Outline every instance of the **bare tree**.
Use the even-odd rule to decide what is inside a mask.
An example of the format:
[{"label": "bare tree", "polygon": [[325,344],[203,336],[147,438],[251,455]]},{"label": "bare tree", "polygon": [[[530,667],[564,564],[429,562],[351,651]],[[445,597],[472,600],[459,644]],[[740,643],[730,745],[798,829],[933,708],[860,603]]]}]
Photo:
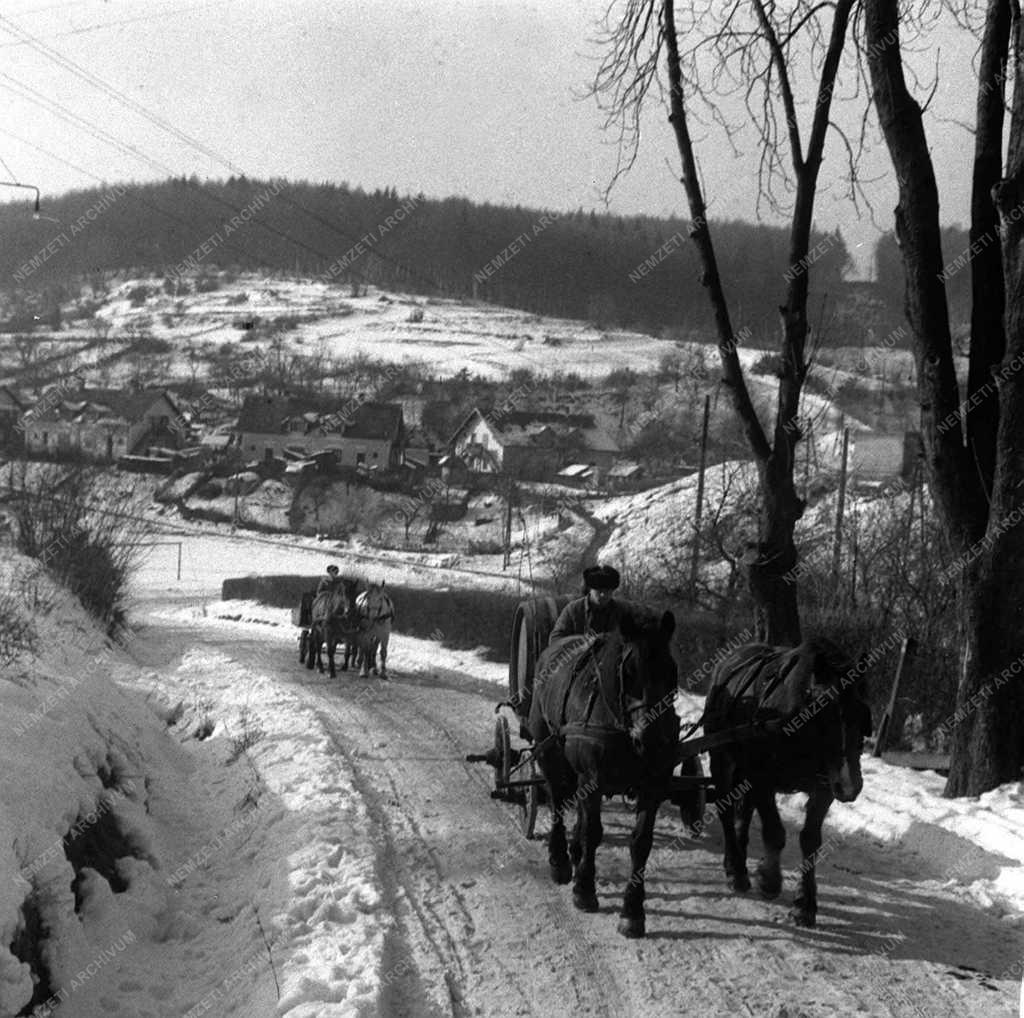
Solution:
[{"label": "bare tree", "polygon": [[[1006,297],[1020,295],[1024,281],[1024,30],[1015,0],[989,0],[983,5],[965,5],[965,17],[985,8],[979,49],[969,260],[972,277],[972,315],[967,386],[963,394],[955,373],[946,286],[950,272],[943,262],[939,221],[939,197],[920,105],[912,93],[903,67],[903,49],[912,30],[909,11],[895,0],[865,0],[865,43],[875,106],[898,181],[895,229],[906,274],[906,310],[915,352],[928,477],[936,511],[955,560],[949,568],[961,585],[960,614],[964,647],[952,739],[952,760],[946,795],[977,795],[1004,782],[1019,780],[1024,760],[1024,682],[1020,674],[1024,653],[1024,451],[1024,303]],[[1011,64],[1014,76],[1005,161],[1002,140],[1007,136],[1005,78]]]},{"label": "bare tree", "polygon": [[[623,154],[616,177],[631,165],[639,146],[641,110],[657,78],[657,65],[663,54],[667,65],[669,115],[682,167],[682,180],[692,220],[690,235],[698,251],[705,286],[712,305],[723,377],[759,471],[761,501],[757,539],[746,559],[760,636],[774,643],[796,643],[801,638],[795,584],[784,582],[797,563],[793,531],[805,508],[793,485],[800,396],[807,370],[809,280],[815,258],[811,246],[814,203],[840,63],[854,0],[837,0],[828,4],[799,0],[780,12],[772,0],[698,0],[677,13],[674,0],[625,0],[621,17],[608,28],[606,56],[592,89],[607,112],[609,126],[618,129]],[[690,122],[698,105],[730,132],[720,99],[729,92],[740,94],[761,146],[759,193],[776,211],[783,208],[779,187],[791,191],[789,248],[781,315],[782,330],[778,396],[771,439],[758,418],[745,383],[724,284],[721,280]],[[801,128],[797,85],[807,64],[816,71],[806,136]],[[846,144],[852,163],[855,147]]]}]

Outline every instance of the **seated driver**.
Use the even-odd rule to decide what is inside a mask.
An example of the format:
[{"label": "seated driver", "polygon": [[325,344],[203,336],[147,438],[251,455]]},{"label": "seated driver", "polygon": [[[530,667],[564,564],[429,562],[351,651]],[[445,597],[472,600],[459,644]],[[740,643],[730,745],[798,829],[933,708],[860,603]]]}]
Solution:
[{"label": "seated driver", "polygon": [[316,592],[318,595],[324,591],[328,591],[332,592],[338,589],[340,583],[339,572],[339,567],[333,564],[327,565],[326,575],[320,579]]},{"label": "seated driver", "polygon": [[624,606],[613,598],[613,592],[619,587],[620,575],[612,566],[601,565],[587,568],[583,571],[584,595],[569,602],[559,615],[549,637],[549,644],[569,636],[600,634],[617,630],[626,610]]}]

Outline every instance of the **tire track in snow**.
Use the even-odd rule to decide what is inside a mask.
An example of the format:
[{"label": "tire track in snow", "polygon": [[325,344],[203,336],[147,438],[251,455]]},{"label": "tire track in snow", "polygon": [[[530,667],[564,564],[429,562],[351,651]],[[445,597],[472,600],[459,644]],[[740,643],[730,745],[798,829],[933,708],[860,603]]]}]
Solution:
[{"label": "tire track in snow", "polygon": [[[822,909],[818,931],[796,930],[784,922],[787,905],[727,894],[721,872],[718,825],[696,846],[675,843],[679,816],[661,815],[648,877],[648,939],[630,942],[619,937],[608,906],[629,874],[625,846],[632,819],[615,806],[605,811],[606,843],[599,856],[599,888],[604,911],[594,917],[576,914],[565,889],[550,884],[542,846],[523,840],[509,810],[489,800],[489,769],[465,764],[462,753],[488,744],[493,693],[451,689],[456,681],[480,686],[459,659],[437,648],[376,689],[352,680],[310,682],[294,662],[293,647],[276,632],[232,633],[231,627],[164,626],[161,645],[188,651],[199,642],[302,692],[313,712],[323,711],[338,750],[347,757],[382,838],[379,865],[399,921],[386,949],[384,975],[407,962],[381,1001],[388,1018],[627,1013],[667,1017],[749,1014],[762,1018],[828,1018],[845,1013],[871,1017],[989,1018],[1006,1013],[1018,986],[988,987],[970,972],[1004,972],[1016,931],[947,892],[921,872],[911,853],[859,837],[845,839],[840,866],[830,858],[821,865]],[[791,820],[787,865],[796,865],[795,834]]]},{"label": "tire track in snow", "polygon": [[[373,701],[365,712],[342,699],[330,697],[327,713],[344,725],[354,747],[345,747],[344,737],[334,740],[358,776],[360,790],[384,835],[380,868],[396,867],[389,876],[400,884],[402,896],[437,960],[431,982],[437,983],[437,968],[447,973],[455,1017],[461,1000],[472,1001],[477,1014],[551,1015],[561,1013],[628,1016],[632,1011],[608,967],[596,962],[602,951],[552,884],[539,884],[523,862],[507,864],[509,874],[519,871],[521,882],[513,887],[504,881],[500,901],[495,902],[490,878],[500,878],[505,863],[479,877],[479,855],[511,843],[540,864],[540,849],[523,840],[507,811],[495,808],[480,770],[464,763],[466,748],[446,728],[442,733],[455,752],[439,752],[432,731],[445,727],[436,715],[413,708],[412,687],[402,687],[402,701],[387,696]],[[522,926],[523,911],[542,920],[536,930],[538,951],[550,953],[552,936],[560,959],[542,979],[533,965],[518,967],[525,946],[514,932]],[[457,859],[458,853],[439,849],[469,830],[473,832],[468,859]],[[403,748],[397,754],[380,754],[381,721]],[[446,812],[456,806],[460,816],[454,825],[434,808],[435,795]],[[452,869],[458,860],[477,869],[461,875]],[[482,910],[478,899],[483,888],[492,899]],[[496,924],[504,923],[512,931],[495,933]],[[425,785],[424,765],[432,765]],[[541,898],[524,906],[524,898]],[[608,924],[606,914],[595,919]],[[427,809],[419,808],[421,796]]]},{"label": "tire track in snow", "polygon": [[[554,922],[565,936],[566,942],[576,953],[577,971],[586,973],[587,989],[582,992],[575,972],[571,974],[570,981],[576,994],[578,1006],[585,1006],[584,998],[598,992],[592,1003],[601,1010],[585,1013],[607,1013],[618,1016],[629,1016],[633,1011],[610,972],[612,966],[607,958],[603,958],[604,966],[593,967],[593,955],[605,953],[597,941],[587,935],[578,912],[565,906],[565,892],[559,893],[550,881],[546,886],[547,893],[552,896]],[[425,712],[418,704],[419,697],[411,686],[405,705],[417,713],[419,720],[436,727],[450,744],[455,754],[454,762],[465,772],[467,779],[478,785],[487,798],[487,803],[493,810],[495,801],[490,799],[491,784],[484,776],[486,769],[465,762],[465,754],[475,748],[461,743],[435,714]],[[547,860],[537,845],[526,840],[506,810],[499,808],[496,812],[510,830],[510,840],[517,850],[533,857],[538,866],[546,873]],[[596,982],[607,984],[596,987],[588,984]],[[589,941],[585,949],[582,941]],[[402,718],[396,718],[396,723],[401,723]]]}]

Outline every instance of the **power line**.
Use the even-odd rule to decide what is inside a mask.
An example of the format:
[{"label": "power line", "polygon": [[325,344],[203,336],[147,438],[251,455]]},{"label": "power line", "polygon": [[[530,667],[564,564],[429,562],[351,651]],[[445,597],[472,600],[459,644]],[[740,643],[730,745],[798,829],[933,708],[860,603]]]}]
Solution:
[{"label": "power line", "polygon": [[[173,179],[176,173],[172,168],[149,156],[132,145],[125,143],[109,132],[44,95],[37,90],[0,71],[0,77],[12,84],[5,84],[0,80],[0,86],[41,107],[123,153],[133,156]],[[325,263],[329,263],[333,256],[259,219],[249,219],[250,223],[312,254]],[[202,195],[206,200],[226,208],[236,215],[240,215],[243,209],[213,193],[199,183],[194,183],[186,179],[185,184]],[[352,272],[365,281],[365,274],[353,267]]]},{"label": "power line", "polygon": [[[45,57],[139,115],[181,142],[240,176],[247,176],[244,170],[228,158],[177,127],[159,114],[154,113],[142,104],[20,27],[0,13],[0,25]],[[365,229],[358,237],[287,196],[283,195],[285,203],[351,242],[358,243],[366,233]],[[426,276],[379,250],[373,251],[380,260],[391,262],[414,278],[422,280],[438,291],[444,291],[439,282]],[[366,277],[357,272],[362,279]]]},{"label": "power line", "polygon": [[[115,27],[149,21],[174,15],[187,13],[237,2],[237,0],[214,0],[214,2],[195,5],[188,7],[179,7],[146,15],[114,21],[101,22],[57,33],[53,38],[61,38],[88,33],[110,27]],[[75,5],[61,4],[56,4],[26,12],[22,12],[17,16],[22,17],[30,14],[43,12],[56,8],[64,8]],[[27,41],[0,43],[0,48],[6,48],[27,45]]]}]

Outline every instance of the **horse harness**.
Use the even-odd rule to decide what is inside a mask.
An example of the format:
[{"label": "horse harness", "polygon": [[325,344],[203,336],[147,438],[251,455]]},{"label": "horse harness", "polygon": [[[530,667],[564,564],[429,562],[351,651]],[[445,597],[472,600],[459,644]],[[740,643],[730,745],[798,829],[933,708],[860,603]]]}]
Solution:
[{"label": "horse harness", "polygon": [[[634,649],[625,643],[623,652],[617,655],[614,671],[602,670],[598,651],[604,644],[604,635],[597,635],[589,646],[585,646],[579,660],[574,666],[563,696],[558,721],[558,730],[562,739],[570,736],[595,739],[602,735],[616,734],[629,736],[636,743],[632,728],[625,723],[630,713],[626,700],[624,666]],[[592,684],[582,720],[570,722],[566,720],[568,701],[576,682],[585,676],[588,670],[588,665],[592,665]],[[592,716],[599,700],[613,720],[611,724],[593,721]],[[608,688],[613,682],[618,702],[618,711],[614,708],[609,698],[613,690]]]}]

